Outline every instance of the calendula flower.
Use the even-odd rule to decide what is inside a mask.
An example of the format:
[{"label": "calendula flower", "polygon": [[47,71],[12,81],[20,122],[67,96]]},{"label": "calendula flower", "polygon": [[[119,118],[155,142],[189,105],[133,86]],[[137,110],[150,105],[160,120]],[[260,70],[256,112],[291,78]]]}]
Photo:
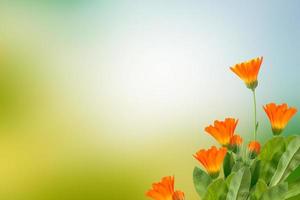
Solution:
[{"label": "calendula flower", "polygon": [[279,135],[283,130],[286,126],[289,120],[294,116],[298,109],[291,107],[289,109],[287,104],[276,105],[275,103],[269,103],[263,107],[271,123],[272,129],[274,135]]},{"label": "calendula flower", "polygon": [[235,129],[237,125],[238,121],[233,118],[227,118],[223,121],[217,121],[219,120],[214,121],[214,125],[211,125],[205,128],[205,131],[214,137],[220,144],[224,146],[228,146],[230,142],[231,137],[234,135]]},{"label": "calendula flower", "polygon": [[157,183],[153,183],[152,185],[152,189],[149,190],[146,194],[146,195],[154,200],[184,200],[184,193],[181,191],[174,191],[174,177],[172,176],[166,176],[168,177],[163,177],[161,181]]},{"label": "calendula flower", "polygon": [[249,60],[248,61],[237,64],[229,68],[233,71],[233,72],[243,80],[248,88],[253,90],[257,87],[258,83],[257,79],[261,64],[262,64],[263,58],[264,57],[257,57],[257,58]]},{"label": "calendula flower", "polygon": [[297,110],[296,108],[288,107],[289,106],[285,103],[280,105],[276,105],[275,103],[269,103],[263,107],[271,123],[272,129],[274,135],[279,135],[283,130],[286,126],[290,119],[296,114]]},{"label": "calendula flower", "polygon": [[257,141],[252,141],[248,144],[248,148],[249,154],[248,154],[251,159],[254,159],[260,152],[260,147],[261,147],[259,142]]},{"label": "calendula flower", "polygon": [[206,150],[203,149],[198,151],[194,156],[203,166],[211,177],[215,178],[218,177],[219,173],[221,167],[225,156],[227,152],[227,149],[224,147],[220,147],[222,148],[218,149],[214,146],[213,145],[210,149]]},{"label": "calendula flower", "polygon": [[230,140],[230,145],[229,145],[231,150],[235,153],[237,153],[239,150],[243,142],[243,140],[241,136],[237,135],[233,135]]}]

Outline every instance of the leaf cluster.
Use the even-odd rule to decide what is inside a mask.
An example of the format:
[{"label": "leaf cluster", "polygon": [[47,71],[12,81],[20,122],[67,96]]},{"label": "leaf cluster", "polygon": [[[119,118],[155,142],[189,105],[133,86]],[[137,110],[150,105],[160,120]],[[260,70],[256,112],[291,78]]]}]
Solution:
[{"label": "leaf cluster", "polygon": [[211,178],[205,171],[197,167],[194,168],[193,177],[194,185],[197,192],[202,200],[292,200],[299,199],[300,195],[300,179],[290,182],[286,181],[290,174],[298,168],[300,164],[300,136],[290,136],[288,137],[274,137],[265,143],[259,155],[254,159],[242,158],[233,152],[228,152],[223,163],[223,176],[216,179]]}]

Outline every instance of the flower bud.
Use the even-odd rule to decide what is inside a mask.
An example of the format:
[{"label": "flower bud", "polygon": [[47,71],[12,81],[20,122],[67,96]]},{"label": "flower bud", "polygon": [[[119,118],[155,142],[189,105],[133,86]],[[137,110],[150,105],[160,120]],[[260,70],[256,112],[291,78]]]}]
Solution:
[{"label": "flower bud", "polygon": [[252,141],[248,144],[248,148],[249,154],[248,154],[250,159],[254,159],[260,152],[260,143],[257,141]]},{"label": "flower bud", "polygon": [[238,135],[235,135],[231,137],[230,142],[229,149],[233,151],[234,153],[238,153],[243,142],[243,141],[242,137]]}]

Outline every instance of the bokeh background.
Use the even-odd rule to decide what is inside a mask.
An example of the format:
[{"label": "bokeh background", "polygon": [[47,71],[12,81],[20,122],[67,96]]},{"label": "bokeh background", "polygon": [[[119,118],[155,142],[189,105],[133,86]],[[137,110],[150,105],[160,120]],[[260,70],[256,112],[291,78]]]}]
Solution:
[{"label": "bokeh background", "polygon": [[[248,142],[251,138],[253,127],[252,96],[241,81],[228,69],[230,65],[259,56],[265,56],[259,77],[259,86],[257,90],[259,127],[258,138],[263,141],[271,136],[270,126],[261,106],[272,101],[278,103],[285,102],[300,109],[300,24],[299,1],[207,1],[191,0],[153,1],[115,0],[100,1],[82,0],[2,0],[0,6],[0,198],[6,200],[70,200],[84,199],[131,200],[146,199],[144,192],[163,176],[175,175],[176,188],[185,191],[187,199],[198,199],[192,183],[192,170],[197,163],[191,156],[199,149],[218,144],[202,130],[216,119],[235,117],[240,120],[237,130]],[[299,112],[289,124],[284,134],[300,134]]]}]

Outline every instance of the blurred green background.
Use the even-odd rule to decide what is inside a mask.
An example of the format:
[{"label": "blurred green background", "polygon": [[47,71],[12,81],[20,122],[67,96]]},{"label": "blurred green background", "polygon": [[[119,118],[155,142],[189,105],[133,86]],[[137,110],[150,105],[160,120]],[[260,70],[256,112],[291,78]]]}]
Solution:
[{"label": "blurred green background", "polygon": [[[175,175],[176,188],[185,191],[187,199],[198,199],[192,183],[192,170],[197,163],[191,156],[199,149],[218,144],[202,130],[216,119],[234,117],[240,119],[237,131],[247,142],[251,139],[253,127],[252,94],[228,68],[233,64],[259,56],[265,56],[259,77],[259,85],[257,92],[260,126],[258,136],[262,142],[271,136],[270,125],[261,107],[272,101],[278,103],[285,102],[300,109],[300,75],[299,3],[295,1],[254,1],[242,3],[238,1],[155,1],[113,0],[109,1],[59,0],[54,1],[14,0],[0,2],[0,195],[0,199],[11,200],[39,199],[48,200],[105,199],[109,200],[146,199],[145,192],[163,176]],[[299,113],[292,120],[285,131],[285,135],[300,133]]]}]

